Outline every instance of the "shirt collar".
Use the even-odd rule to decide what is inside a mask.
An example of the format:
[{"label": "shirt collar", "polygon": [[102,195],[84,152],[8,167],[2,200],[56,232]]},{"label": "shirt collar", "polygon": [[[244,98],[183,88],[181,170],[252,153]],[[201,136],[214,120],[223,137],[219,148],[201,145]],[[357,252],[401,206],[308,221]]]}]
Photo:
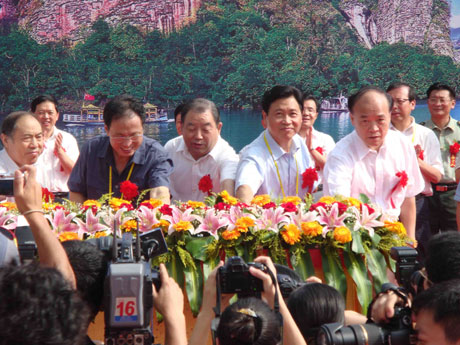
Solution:
[{"label": "shirt collar", "polygon": [[[415,119],[412,115],[411,117],[410,115],[411,121],[410,125],[404,130],[400,132],[403,133],[405,133],[410,131],[412,133],[413,130],[415,126]],[[394,124],[390,122],[390,129],[397,131],[400,131],[393,125]]]},{"label": "shirt collar", "polygon": [[353,136],[354,134],[353,142],[354,140],[356,150],[360,161],[361,160],[369,153],[372,152],[376,152],[376,151],[369,148],[363,140],[359,137],[359,136],[355,129],[352,133]]},{"label": "shirt collar", "polygon": [[443,128],[438,127],[434,122],[430,119],[425,123],[431,127],[429,128],[438,129],[436,130],[441,130],[445,128],[448,128],[452,130],[453,131],[455,130],[455,126],[457,121],[450,116],[449,119],[449,121],[445,127]]},{"label": "shirt collar", "polygon": [[[277,160],[286,153],[275,140],[267,129],[266,129],[264,133],[266,136],[266,138],[272,152],[272,154],[275,160]],[[291,144],[291,148],[290,153],[295,154],[300,148],[300,143],[302,139],[301,137],[296,134],[292,139]],[[264,143],[265,145],[265,140]]]},{"label": "shirt collar", "polygon": [[194,159],[191,155],[188,149],[182,135],[180,141],[176,150],[178,152],[183,152],[186,157],[191,159],[192,160],[197,162],[209,156],[211,156],[215,161],[219,153],[219,149],[218,148],[222,140],[223,140],[219,134],[217,142],[216,143],[211,151],[207,154],[205,156],[201,157],[197,160]]},{"label": "shirt collar", "polygon": [[[104,158],[110,162],[114,162],[113,150],[110,144],[110,138],[104,135],[102,141],[98,147],[98,152],[97,154],[98,158]],[[144,135],[141,145],[135,152],[133,156],[131,157],[129,162],[132,162],[136,164],[144,164],[146,157],[146,138]]]}]

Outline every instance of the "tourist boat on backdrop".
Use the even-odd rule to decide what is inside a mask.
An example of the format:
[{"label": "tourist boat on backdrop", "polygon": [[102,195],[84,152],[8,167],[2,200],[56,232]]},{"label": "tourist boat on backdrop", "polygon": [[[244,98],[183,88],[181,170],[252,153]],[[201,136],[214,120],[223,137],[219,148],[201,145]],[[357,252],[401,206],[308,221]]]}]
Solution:
[{"label": "tourist boat on backdrop", "polygon": [[[103,116],[103,108],[96,106],[92,104],[84,104],[81,108],[80,114],[63,114],[63,122],[69,125],[104,125]],[[167,113],[164,109],[160,109],[155,105],[148,103],[144,104],[146,120],[146,123],[167,122],[171,122],[168,119]]]},{"label": "tourist boat on backdrop", "polygon": [[321,103],[321,111],[324,112],[336,112],[340,113],[344,112],[348,112],[348,102],[347,98],[342,95],[339,96],[326,99],[324,99]]}]

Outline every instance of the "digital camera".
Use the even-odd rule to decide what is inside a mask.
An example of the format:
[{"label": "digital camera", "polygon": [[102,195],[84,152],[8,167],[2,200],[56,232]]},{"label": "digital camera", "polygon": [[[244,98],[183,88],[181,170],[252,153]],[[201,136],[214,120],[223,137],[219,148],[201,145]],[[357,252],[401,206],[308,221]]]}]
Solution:
[{"label": "digital camera", "polygon": [[0,175],[0,195],[7,196],[13,196],[13,188],[14,176],[10,175]]}]

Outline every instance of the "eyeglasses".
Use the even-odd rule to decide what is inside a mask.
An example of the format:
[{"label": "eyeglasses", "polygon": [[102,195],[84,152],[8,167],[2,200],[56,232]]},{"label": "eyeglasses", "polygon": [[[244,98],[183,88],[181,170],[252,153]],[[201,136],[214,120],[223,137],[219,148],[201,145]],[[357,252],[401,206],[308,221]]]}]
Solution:
[{"label": "eyeglasses", "polygon": [[110,136],[110,138],[112,141],[120,143],[126,141],[136,141],[143,137],[143,134],[134,134],[136,135],[128,136]]},{"label": "eyeglasses", "polygon": [[394,102],[398,104],[398,105],[402,105],[407,101],[409,101],[409,99],[394,99]]},{"label": "eyeglasses", "polygon": [[429,98],[428,101],[431,104],[437,104],[439,100],[440,105],[441,104],[446,104],[450,102],[450,98]]}]

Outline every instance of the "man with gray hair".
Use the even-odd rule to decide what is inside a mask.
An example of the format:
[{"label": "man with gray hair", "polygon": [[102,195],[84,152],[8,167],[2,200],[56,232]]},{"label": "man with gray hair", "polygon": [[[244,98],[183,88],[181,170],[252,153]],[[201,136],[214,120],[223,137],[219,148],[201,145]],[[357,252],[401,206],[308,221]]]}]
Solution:
[{"label": "man with gray hair", "polygon": [[182,136],[170,140],[165,146],[174,163],[174,170],[170,177],[172,199],[185,201],[192,200],[202,200],[212,192],[220,192],[226,189],[231,196],[234,192],[235,176],[239,158],[232,147],[220,136],[222,125],[218,109],[213,102],[202,98],[197,98],[185,104],[181,112],[181,120]]}]

